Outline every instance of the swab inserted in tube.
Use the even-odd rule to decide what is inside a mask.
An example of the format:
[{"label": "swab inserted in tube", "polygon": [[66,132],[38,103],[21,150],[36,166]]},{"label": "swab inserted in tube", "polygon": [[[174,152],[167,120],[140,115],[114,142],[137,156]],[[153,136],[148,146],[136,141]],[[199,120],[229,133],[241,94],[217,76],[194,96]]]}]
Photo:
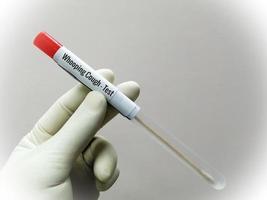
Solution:
[{"label": "swab inserted in tube", "polygon": [[34,40],[34,44],[51,58],[62,68],[80,82],[92,90],[100,91],[106,98],[108,102],[124,116],[145,128],[147,132],[151,135],[163,146],[171,152],[174,156],[180,160],[210,184],[214,188],[218,190],[225,188],[225,178],[218,172],[196,156],[195,154],[172,134],[168,133],[150,120],[140,111],[140,107],[121,92],[114,85],[109,82],[83,61],[48,34],[44,32],[40,32]]},{"label": "swab inserted in tube", "polygon": [[216,170],[210,166],[203,160],[198,157],[195,153],[184,144],[180,141],[172,134],[167,132],[147,117],[140,111],[137,115],[133,121],[138,123],[142,125],[147,131],[149,133],[160,142],[160,144],[166,147],[174,156],[180,160],[187,166],[193,170],[196,174],[200,176],[210,184],[214,189],[219,190],[223,189],[226,184],[224,176]]}]

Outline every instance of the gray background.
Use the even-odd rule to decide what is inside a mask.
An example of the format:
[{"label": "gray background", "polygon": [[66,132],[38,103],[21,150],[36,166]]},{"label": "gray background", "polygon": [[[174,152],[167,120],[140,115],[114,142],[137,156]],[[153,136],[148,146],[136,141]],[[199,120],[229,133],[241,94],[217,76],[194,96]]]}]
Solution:
[{"label": "gray background", "polygon": [[65,0],[36,0],[14,1],[0,0],[0,58],[1,62],[0,73],[1,89],[0,138],[1,166],[20,138],[27,133],[42,114],[57,98],[77,82],[73,79],[32,45],[32,40],[39,31],[47,31],[59,40],[88,63],[96,68],[109,67],[116,73],[116,83],[135,79],[141,86],[141,95],[138,102],[147,114],[162,126],[166,127],[213,165],[226,175],[228,184],[226,189],[218,192],[212,189],[193,173],[178,162],[146,135],[145,131],[119,116],[100,132],[113,143],[118,153],[121,173],[118,181],[109,191],[100,194],[100,199],[181,199],[185,200],[202,199],[266,199],[267,165],[265,123],[265,108],[263,103],[265,98],[265,69],[266,41],[264,36],[266,25],[262,1],[204,1],[182,0],[177,1],[143,0],[128,1],[122,0],[105,1]]}]

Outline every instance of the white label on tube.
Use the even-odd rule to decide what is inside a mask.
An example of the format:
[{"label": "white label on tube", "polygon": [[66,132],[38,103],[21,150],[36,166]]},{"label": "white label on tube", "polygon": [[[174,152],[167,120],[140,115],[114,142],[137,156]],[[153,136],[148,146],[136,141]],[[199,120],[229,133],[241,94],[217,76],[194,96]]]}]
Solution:
[{"label": "white label on tube", "polygon": [[92,68],[65,47],[63,46],[56,52],[53,58],[58,65],[60,66],[75,78],[85,85],[91,89],[102,93],[106,98],[109,103],[114,107],[123,115],[130,119],[134,118],[140,109],[141,108],[137,105],[121,92],[111,83],[104,78]]}]

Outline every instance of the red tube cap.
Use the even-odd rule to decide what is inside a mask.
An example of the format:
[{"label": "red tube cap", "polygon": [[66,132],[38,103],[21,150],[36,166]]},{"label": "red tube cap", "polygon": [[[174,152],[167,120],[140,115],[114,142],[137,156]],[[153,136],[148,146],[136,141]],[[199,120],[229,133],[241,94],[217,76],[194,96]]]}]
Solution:
[{"label": "red tube cap", "polygon": [[44,32],[40,32],[35,38],[33,42],[36,47],[37,47],[50,57],[53,58],[54,55],[62,45],[51,36],[48,33]]}]

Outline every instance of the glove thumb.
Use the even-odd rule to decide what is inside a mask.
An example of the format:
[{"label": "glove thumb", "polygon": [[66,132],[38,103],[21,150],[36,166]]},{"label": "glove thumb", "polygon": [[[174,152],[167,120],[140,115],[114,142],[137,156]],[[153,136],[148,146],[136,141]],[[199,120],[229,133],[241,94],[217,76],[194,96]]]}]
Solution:
[{"label": "glove thumb", "polygon": [[88,93],[86,97],[75,112],[72,115],[69,119],[57,133],[44,144],[55,157],[59,156],[59,160],[71,164],[76,160],[78,156],[84,149],[93,138],[98,130],[101,126],[103,122],[106,112],[107,103],[105,97],[101,93],[94,91]]}]

